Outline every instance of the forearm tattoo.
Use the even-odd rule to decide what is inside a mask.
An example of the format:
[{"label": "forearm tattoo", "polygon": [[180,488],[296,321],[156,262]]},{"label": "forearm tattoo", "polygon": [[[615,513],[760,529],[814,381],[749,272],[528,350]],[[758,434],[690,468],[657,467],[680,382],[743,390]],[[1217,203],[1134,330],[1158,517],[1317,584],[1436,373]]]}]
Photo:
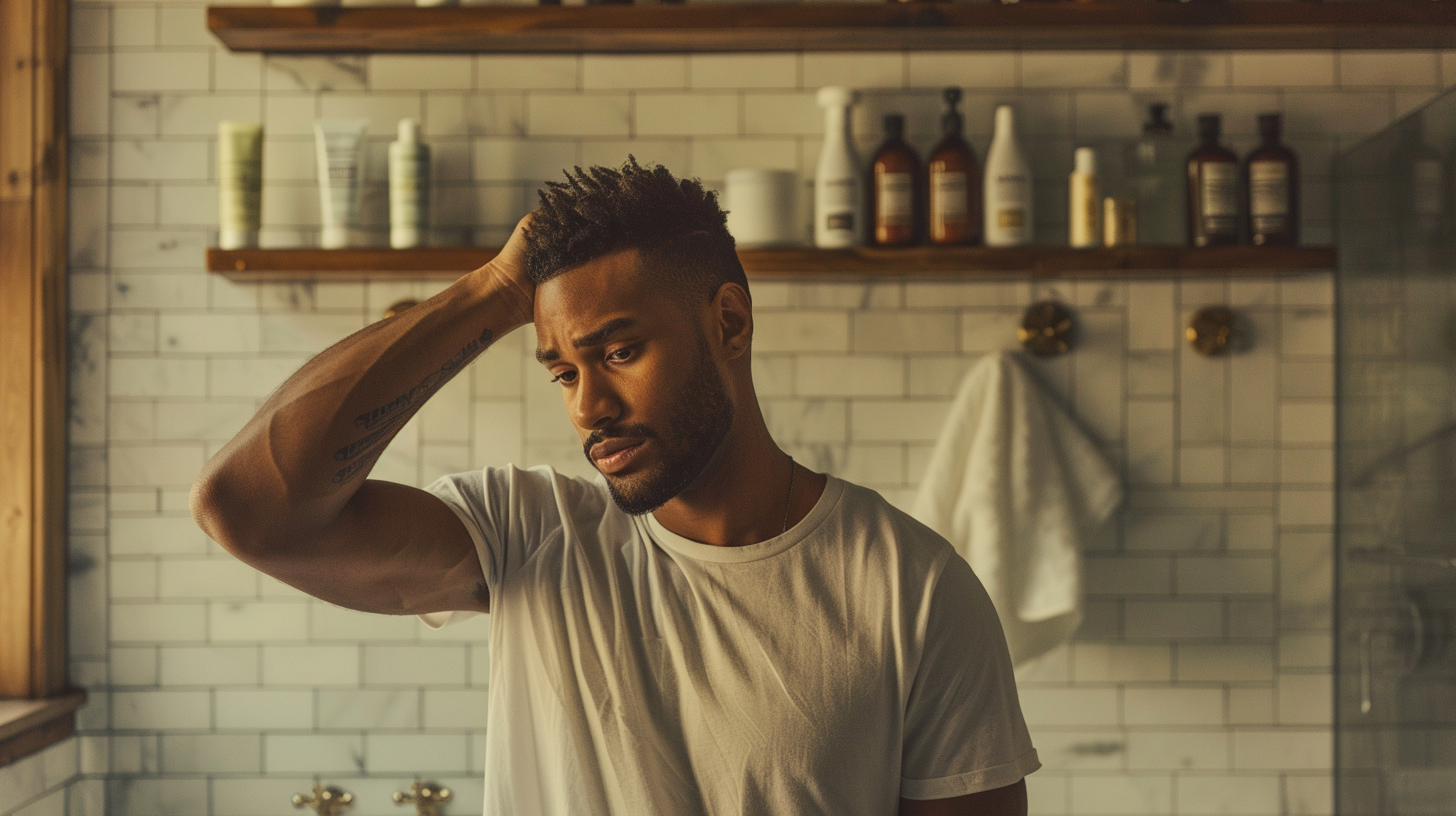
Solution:
[{"label": "forearm tattoo", "polygon": [[365,435],[335,451],[332,459],[346,464],[335,473],[331,481],[336,484],[347,482],[368,468],[376,456],[360,457],[368,453],[379,453],[410,416],[477,355],[490,345],[494,338],[492,330],[484,329],[480,335],[466,344],[437,370],[426,376],[419,384],[384,404],[366,411],[355,418],[354,424],[367,431]]}]

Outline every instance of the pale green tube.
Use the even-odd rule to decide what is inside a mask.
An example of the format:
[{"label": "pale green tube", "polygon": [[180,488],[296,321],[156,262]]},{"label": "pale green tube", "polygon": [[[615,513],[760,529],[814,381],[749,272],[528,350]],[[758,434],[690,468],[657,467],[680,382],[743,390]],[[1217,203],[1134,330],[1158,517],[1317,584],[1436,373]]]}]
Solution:
[{"label": "pale green tube", "polygon": [[262,124],[221,121],[218,126],[217,166],[219,189],[219,247],[223,249],[239,249],[257,246],[261,220],[263,128]]}]

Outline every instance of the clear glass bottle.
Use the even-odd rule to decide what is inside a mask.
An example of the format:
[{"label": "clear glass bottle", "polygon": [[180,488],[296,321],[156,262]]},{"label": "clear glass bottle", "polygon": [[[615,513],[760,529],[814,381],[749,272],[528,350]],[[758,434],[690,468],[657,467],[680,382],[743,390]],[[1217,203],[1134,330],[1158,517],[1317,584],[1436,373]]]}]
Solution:
[{"label": "clear glass bottle", "polygon": [[1220,143],[1221,117],[1216,114],[1203,114],[1198,117],[1199,144],[1187,159],[1187,187],[1188,245],[1196,247],[1237,244],[1239,240],[1239,187],[1240,165],[1238,157]]},{"label": "clear glass bottle", "polygon": [[913,148],[904,141],[905,117],[899,113],[884,116],[883,122],[886,138],[875,153],[871,167],[871,222],[873,226],[872,243],[877,246],[909,246],[919,243],[921,216],[919,181],[921,173],[919,157]]},{"label": "clear glass bottle", "polygon": [[1245,232],[1254,246],[1292,246],[1298,244],[1300,214],[1299,201],[1299,168],[1296,154],[1281,142],[1281,118],[1279,114],[1261,114],[1258,119],[1262,143],[1250,153],[1245,162],[1244,177],[1246,225]]},{"label": "clear glass bottle", "polygon": [[961,88],[952,87],[943,89],[942,95],[947,108],[942,118],[942,139],[933,150],[927,163],[928,215],[928,236],[931,243],[938,245],[980,244],[983,235],[982,196],[982,170],[973,148],[964,140],[962,115],[957,108],[962,96]]},{"label": "clear glass bottle", "polygon": [[1168,103],[1152,103],[1148,109],[1148,119],[1143,125],[1141,138],[1133,144],[1125,162],[1126,184],[1120,195],[1135,199],[1138,216],[1138,243],[1153,245],[1181,245],[1185,242],[1183,165],[1187,150],[1174,135],[1173,124],[1167,119]]}]

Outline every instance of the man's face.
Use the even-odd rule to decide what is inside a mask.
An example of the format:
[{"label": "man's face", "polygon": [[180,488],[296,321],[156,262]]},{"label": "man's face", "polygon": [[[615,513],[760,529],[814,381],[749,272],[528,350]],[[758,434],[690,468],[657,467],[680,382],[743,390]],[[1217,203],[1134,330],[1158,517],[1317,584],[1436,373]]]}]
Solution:
[{"label": "man's face", "polygon": [[634,249],[603,257],[542,284],[536,290],[535,317],[538,339],[537,356],[560,386],[568,416],[581,439],[586,456],[604,476],[613,499],[623,511],[634,515],[653,511],[688,488],[710,462],[733,422],[734,410],[711,346],[706,302],[701,311],[684,305],[650,284],[639,271],[640,256]]}]

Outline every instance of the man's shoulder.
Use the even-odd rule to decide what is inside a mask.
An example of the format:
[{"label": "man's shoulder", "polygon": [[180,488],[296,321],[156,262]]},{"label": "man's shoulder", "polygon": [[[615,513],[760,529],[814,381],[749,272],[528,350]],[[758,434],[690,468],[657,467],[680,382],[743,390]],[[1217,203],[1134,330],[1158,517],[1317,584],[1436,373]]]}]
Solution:
[{"label": "man's shoulder", "polygon": [[842,485],[841,512],[847,533],[863,533],[868,539],[892,544],[903,560],[939,565],[954,550],[944,537],[893,504],[876,490],[840,479]]},{"label": "man's shoulder", "polygon": [[599,481],[563,473],[548,465],[520,468],[512,463],[501,467],[491,467],[444,476],[438,479],[426,489],[449,504],[492,514],[525,512],[538,516],[558,513],[560,508],[567,508],[575,518],[591,514],[602,515],[616,509],[609,499],[606,486]]}]

